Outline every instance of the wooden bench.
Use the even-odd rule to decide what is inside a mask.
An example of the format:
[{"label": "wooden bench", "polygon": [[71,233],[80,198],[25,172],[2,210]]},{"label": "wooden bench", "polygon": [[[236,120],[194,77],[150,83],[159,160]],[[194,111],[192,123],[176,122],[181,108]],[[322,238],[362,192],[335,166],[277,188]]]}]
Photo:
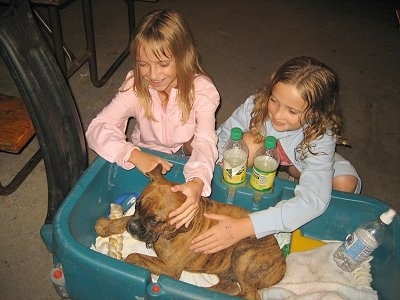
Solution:
[{"label": "wooden bench", "polygon": [[25,147],[35,134],[35,131],[28,112],[22,99],[18,97],[7,96],[0,94],[0,151],[3,151],[11,153],[20,153],[23,148]]},{"label": "wooden bench", "polygon": [[[35,133],[34,127],[31,120],[28,112],[22,99],[18,97],[8,96],[0,94],[0,151],[17,154],[21,152],[33,137]],[[15,191],[35,167],[42,158],[40,148],[17,174],[8,185],[4,186],[0,183],[0,195],[8,195]]]}]

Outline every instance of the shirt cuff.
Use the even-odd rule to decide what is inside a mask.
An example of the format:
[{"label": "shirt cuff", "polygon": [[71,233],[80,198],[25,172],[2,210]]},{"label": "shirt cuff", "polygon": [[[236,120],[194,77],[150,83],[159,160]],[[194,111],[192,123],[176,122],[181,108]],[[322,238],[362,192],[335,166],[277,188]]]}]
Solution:
[{"label": "shirt cuff", "polygon": [[128,152],[127,150],[127,152],[123,158],[122,164],[121,165],[124,169],[129,170],[133,169],[135,166],[134,164],[129,161],[129,159],[133,150],[137,149],[137,150],[141,151],[141,149],[135,146],[132,146]]}]

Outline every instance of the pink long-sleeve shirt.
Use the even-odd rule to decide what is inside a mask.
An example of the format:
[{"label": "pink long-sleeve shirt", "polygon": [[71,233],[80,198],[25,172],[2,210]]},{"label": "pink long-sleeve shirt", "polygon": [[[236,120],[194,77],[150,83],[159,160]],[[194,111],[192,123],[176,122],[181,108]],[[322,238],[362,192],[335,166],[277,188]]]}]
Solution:
[{"label": "pink long-sleeve shirt", "polygon": [[[181,120],[182,115],[177,102],[177,89],[173,88],[170,93],[167,107],[163,109],[159,96],[156,90],[149,88],[152,100],[151,108],[157,121],[153,121],[146,118],[137,97],[132,88],[125,91],[119,91],[114,98],[92,121],[87,129],[86,136],[89,147],[102,157],[111,163],[115,163],[127,170],[134,168],[133,164],[128,161],[133,149],[142,147],[168,153],[174,153],[180,150],[183,144],[194,137],[192,143],[193,151],[183,170],[186,181],[196,177],[200,178],[204,183],[202,196],[209,196],[211,192],[211,184],[215,163],[218,156],[217,145],[217,137],[215,127],[215,113],[220,101],[220,96],[215,86],[207,76],[197,76],[194,81],[195,89],[195,97],[188,121],[183,124]],[[130,141],[127,141],[125,134],[128,122],[132,116],[136,122]],[[124,87],[133,87],[133,78],[131,78]],[[126,78],[132,76],[131,71]]]}]

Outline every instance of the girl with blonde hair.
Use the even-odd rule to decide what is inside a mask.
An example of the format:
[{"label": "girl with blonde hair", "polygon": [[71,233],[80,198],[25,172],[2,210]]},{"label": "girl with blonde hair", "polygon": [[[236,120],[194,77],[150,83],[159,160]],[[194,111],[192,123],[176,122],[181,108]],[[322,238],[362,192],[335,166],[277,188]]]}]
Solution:
[{"label": "girl with blonde hair", "polygon": [[[172,191],[182,191],[188,198],[180,208],[171,213],[172,223],[178,227],[189,224],[198,208],[198,203],[201,196],[209,196],[211,192],[211,182],[217,155],[217,137],[215,129],[215,113],[220,101],[219,93],[209,76],[203,71],[188,25],[178,12],[171,10],[158,10],[150,13],[143,18],[137,27],[131,48],[134,62],[133,70],[129,72],[119,91],[111,102],[92,121],[87,130],[86,135],[89,146],[99,155],[110,162],[115,163],[125,169],[129,170],[135,167],[145,174],[155,168],[158,163],[162,164],[164,174],[171,169],[172,164],[158,156],[141,151],[141,147],[164,152],[191,155],[184,167],[185,184],[173,186]],[[129,142],[125,134],[129,118],[134,118],[136,123]]]}]

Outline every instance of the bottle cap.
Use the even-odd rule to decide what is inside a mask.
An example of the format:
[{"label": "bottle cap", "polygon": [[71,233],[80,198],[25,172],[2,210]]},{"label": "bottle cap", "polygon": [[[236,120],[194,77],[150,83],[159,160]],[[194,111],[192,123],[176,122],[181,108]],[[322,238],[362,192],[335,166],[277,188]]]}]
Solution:
[{"label": "bottle cap", "polygon": [[274,149],[276,146],[277,141],[275,137],[273,136],[267,136],[265,140],[264,145],[267,149]]},{"label": "bottle cap", "polygon": [[390,208],[390,209],[382,214],[381,215],[380,217],[381,221],[387,225],[389,225],[392,221],[394,217],[397,213],[393,208]]},{"label": "bottle cap", "polygon": [[243,132],[242,131],[239,127],[235,127],[231,129],[230,138],[235,141],[237,141],[241,139],[242,139]]}]

